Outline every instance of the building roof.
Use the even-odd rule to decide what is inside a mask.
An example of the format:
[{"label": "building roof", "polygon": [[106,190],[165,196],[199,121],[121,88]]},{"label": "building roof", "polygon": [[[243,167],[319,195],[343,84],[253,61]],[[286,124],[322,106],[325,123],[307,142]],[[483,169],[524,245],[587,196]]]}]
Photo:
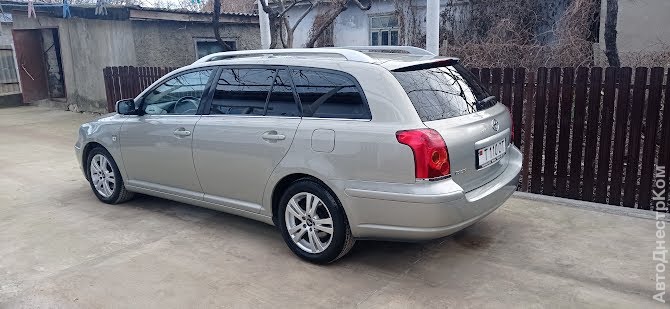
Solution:
[{"label": "building roof", "polygon": [[[153,20],[166,21],[189,22],[211,22],[212,18],[212,12],[203,12],[191,11],[184,9],[172,9],[143,7],[136,5],[129,5],[119,6],[111,5],[107,6],[107,15],[95,15],[96,5],[70,5],[70,13],[73,18],[97,19],[106,20]],[[224,24],[228,23],[243,24],[258,24],[258,15],[247,13],[235,13],[221,12],[220,22]],[[46,14],[50,16],[62,17],[63,13],[62,6],[57,4],[35,2],[34,7],[38,17],[42,14]],[[0,0],[0,4],[4,12],[14,11],[27,12],[28,3],[26,2]]]}]

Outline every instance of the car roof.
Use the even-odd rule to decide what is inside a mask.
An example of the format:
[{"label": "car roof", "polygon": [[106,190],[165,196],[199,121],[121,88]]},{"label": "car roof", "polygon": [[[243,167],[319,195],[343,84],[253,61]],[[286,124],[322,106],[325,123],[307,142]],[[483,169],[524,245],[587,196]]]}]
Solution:
[{"label": "car roof", "polygon": [[310,65],[320,66],[342,62],[378,65],[390,71],[398,71],[438,66],[451,65],[457,62],[457,58],[437,56],[425,50],[414,47],[402,46],[362,46],[358,47],[318,48],[308,48],[236,51],[211,54],[198,60],[189,67],[229,65],[294,65],[305,66],[305,60],[309,59]]}]

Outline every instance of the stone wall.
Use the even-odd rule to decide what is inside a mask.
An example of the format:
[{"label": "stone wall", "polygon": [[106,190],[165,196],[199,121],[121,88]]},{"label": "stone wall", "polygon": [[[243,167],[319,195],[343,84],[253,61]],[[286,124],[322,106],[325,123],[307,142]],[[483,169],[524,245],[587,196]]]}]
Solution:
[{"label": "stone wall", "polygon": [[[196,39],[214,39],[214,33],[211,25],[202,23],[193,23],[166,21],[132,21],[132,29],[137,58],[136,66],[166,66],[179,67],[193,63],[196,59],[195,43]],[[223,25],[221,35],[223,39],[236,41],[238,50],[256,49],[260,48],[260,39],[259,26],[255,24],[236,24],[232,25]]]}]

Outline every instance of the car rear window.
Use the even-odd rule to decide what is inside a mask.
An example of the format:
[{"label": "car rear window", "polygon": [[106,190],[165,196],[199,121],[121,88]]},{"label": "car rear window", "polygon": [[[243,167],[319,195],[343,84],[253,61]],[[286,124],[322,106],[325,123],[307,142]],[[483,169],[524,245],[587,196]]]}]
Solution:
[{"label": "car rear window", "polygon": [[489,95],[478,82],[473,74],[461,65],[457,64],[452,66],[447,66],[404,72],[392,72],[406,92],[422,121],[428,121],[444,119],[470,114],[489,108],[495,104],[495,100],[485,100]]}]

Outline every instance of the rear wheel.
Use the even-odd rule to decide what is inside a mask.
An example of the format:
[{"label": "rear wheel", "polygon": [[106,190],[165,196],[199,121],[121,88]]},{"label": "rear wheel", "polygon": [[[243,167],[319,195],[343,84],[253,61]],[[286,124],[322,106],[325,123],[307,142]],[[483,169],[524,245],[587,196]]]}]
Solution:
[{"label": "rear wheel", "polygon": [[291,250],[301,258],[314,263],[324,264],[332,262],[343,256],[352,248],[355,241],[351,233],[347,219],[342,208],[332,194],[320,184],[310,179],[303,179],[292,184],[284,193],[280,201],[278,222],[283,238]]},{"label": "rear wheel", "polygon": [[96,147],[89,152],[87,160],[88,171],[87,169],[89,183],[94,193],[99,200],[105,203],[114,204],[125,202],[133,197],[133,193],[126,190],[124,183],[117,165],[109,152],[105,149],[100,147]]}]

